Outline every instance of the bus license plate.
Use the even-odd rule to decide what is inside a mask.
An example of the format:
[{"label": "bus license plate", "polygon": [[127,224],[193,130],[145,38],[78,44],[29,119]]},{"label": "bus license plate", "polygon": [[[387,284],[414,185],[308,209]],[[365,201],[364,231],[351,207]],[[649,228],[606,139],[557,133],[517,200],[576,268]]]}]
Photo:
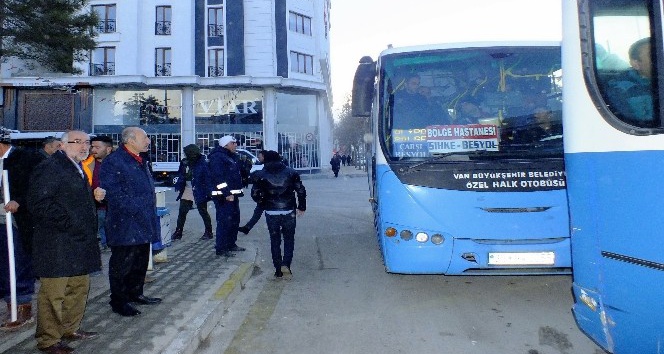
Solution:
[{"label": "bus license plate", "polygon": [[522,253],[489,253],[488,262],[489,265],[553,265],[555,260],[555,252],[538,252],[526,253],[520,252]]}]

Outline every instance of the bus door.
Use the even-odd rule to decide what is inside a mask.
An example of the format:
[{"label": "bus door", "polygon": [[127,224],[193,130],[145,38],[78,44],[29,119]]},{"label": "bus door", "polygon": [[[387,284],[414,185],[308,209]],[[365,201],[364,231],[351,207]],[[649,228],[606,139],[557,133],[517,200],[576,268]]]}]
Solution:
[{"label": "bus door", "polygon": [[664,127],[661,98],[663,57],[660,1],[640,0],[581,1],[564,1],[563,67],[565,71],[564,102],[564,139],[571,226],[575,305],[574,314],[579,327],[605,349],[615,353],[664,353],[664,187]]}]

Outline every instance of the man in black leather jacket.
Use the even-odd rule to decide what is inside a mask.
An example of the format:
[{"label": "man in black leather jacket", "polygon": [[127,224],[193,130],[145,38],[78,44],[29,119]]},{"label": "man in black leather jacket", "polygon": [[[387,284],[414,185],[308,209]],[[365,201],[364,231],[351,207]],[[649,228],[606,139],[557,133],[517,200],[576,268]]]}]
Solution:
[{"label": "man in black leather jacket", "polygon": [[[281,278],[285,273],[288,277],[292,276],[291,265],[293,256],[296,221],[296,215],[300,216],[306,211],[306,190],[301,181],[299,174],[293,169],[283,164],[279,155],[276,151],[266,150],[264,154],[264,169],[255,172],[251,193],[252,198],[265,210],[267,224],[271,242],[271,252],[273,264],[275,268],[274,277]],[[283,235],[284,251],[282,257],[281,250],[281,241]]]}]

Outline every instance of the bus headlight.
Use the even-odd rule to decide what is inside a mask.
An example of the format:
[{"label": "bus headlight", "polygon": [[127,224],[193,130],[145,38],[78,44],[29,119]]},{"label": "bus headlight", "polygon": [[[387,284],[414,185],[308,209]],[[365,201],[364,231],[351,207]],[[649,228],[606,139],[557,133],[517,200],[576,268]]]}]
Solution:
[{"label": "bus headlight", "polygon": [[433,234],[431,238],[432,243],[439,245],[443,243],[444,241],[444,237],[440,234]]},{"label": "bus headlight", "polygon": [[400,236],[403,240],[408,241],[412,239],[413,237],[413,233],[409,230],[403,230],[400,232]]},{"label": "bus headlight", "polygon": [[427,242],[429,238],[428,234],[427,234],[424,232],[418,232],[416,235],[416,240],[421,243]]},{"label": "bus headlight", "polygon": [[387,227],[385,230],[385,236],[390,237],[392,237],[396,236],[397,232],[397,230],[395,228],[391,227]]}]

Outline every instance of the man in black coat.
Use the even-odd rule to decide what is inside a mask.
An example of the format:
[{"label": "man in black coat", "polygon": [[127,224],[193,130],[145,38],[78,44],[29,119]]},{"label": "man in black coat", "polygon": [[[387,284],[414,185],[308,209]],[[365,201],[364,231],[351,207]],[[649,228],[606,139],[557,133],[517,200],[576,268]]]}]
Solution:
[{"label": "man in black coat", "polygon": [[[276,151],[267,150],[263,152],[264,160],[264,169],[255,172],[251,193],[252,198],[266,212],[266,220],[270,236],[272,261],[275,268],[275,277],[280,278],[285,275],[292,277],[291,265],[293,256],[296,221],[296,216],[302,216],[306,209],[306,190],[301,181],[299,174],[293,169],[283,164],[279,155]],[[284,250],[282,257],[281,250],[281,242],[283,236]]]},{"label": "man in black coat", "polygon": [[[94,337],[97,333],[82,331],[79,327],[84,314],[90,285],[89,274],[101,270],[100,251],[97,240],[97,222],[96,209],[91,190],[80,164],[89,155],[90,137],[83,131],[70,131],[62,135],[62,151],[55,153],[36,167],[32,174],[27,198],[29,209],[32,213],[35,227],[33,239],[34,270],[41,283],[38,295],[38,311],[36,332],[37,346],[40,350],[51,353],[60,353],[73,351],[63,340],[71,341]],[[102,200],[104,196],[95,194],[96,200]]]},{"label": "man in black coat", "polygon": [[10,289],[6,218],[5,214],[10,211],[13,216],[13,225],[12,231],[13,235],[16,283],[17,317],[15,322],[9,319],[0,326],[4,330],[13,330],[32,322],[32,307],[31,303],[34,292],[35,279],[32,266],[31,246],[32,242],[32,223],[26,200],[29,176],[33,169],[42,159],[38,154],[11,146],[10,131],[0,126],[0,154],[2,170],[6,170],[8,174],[10,199],[0,210],[0,248],[0,294],[7,303],[8,311],[10,314]]}]

